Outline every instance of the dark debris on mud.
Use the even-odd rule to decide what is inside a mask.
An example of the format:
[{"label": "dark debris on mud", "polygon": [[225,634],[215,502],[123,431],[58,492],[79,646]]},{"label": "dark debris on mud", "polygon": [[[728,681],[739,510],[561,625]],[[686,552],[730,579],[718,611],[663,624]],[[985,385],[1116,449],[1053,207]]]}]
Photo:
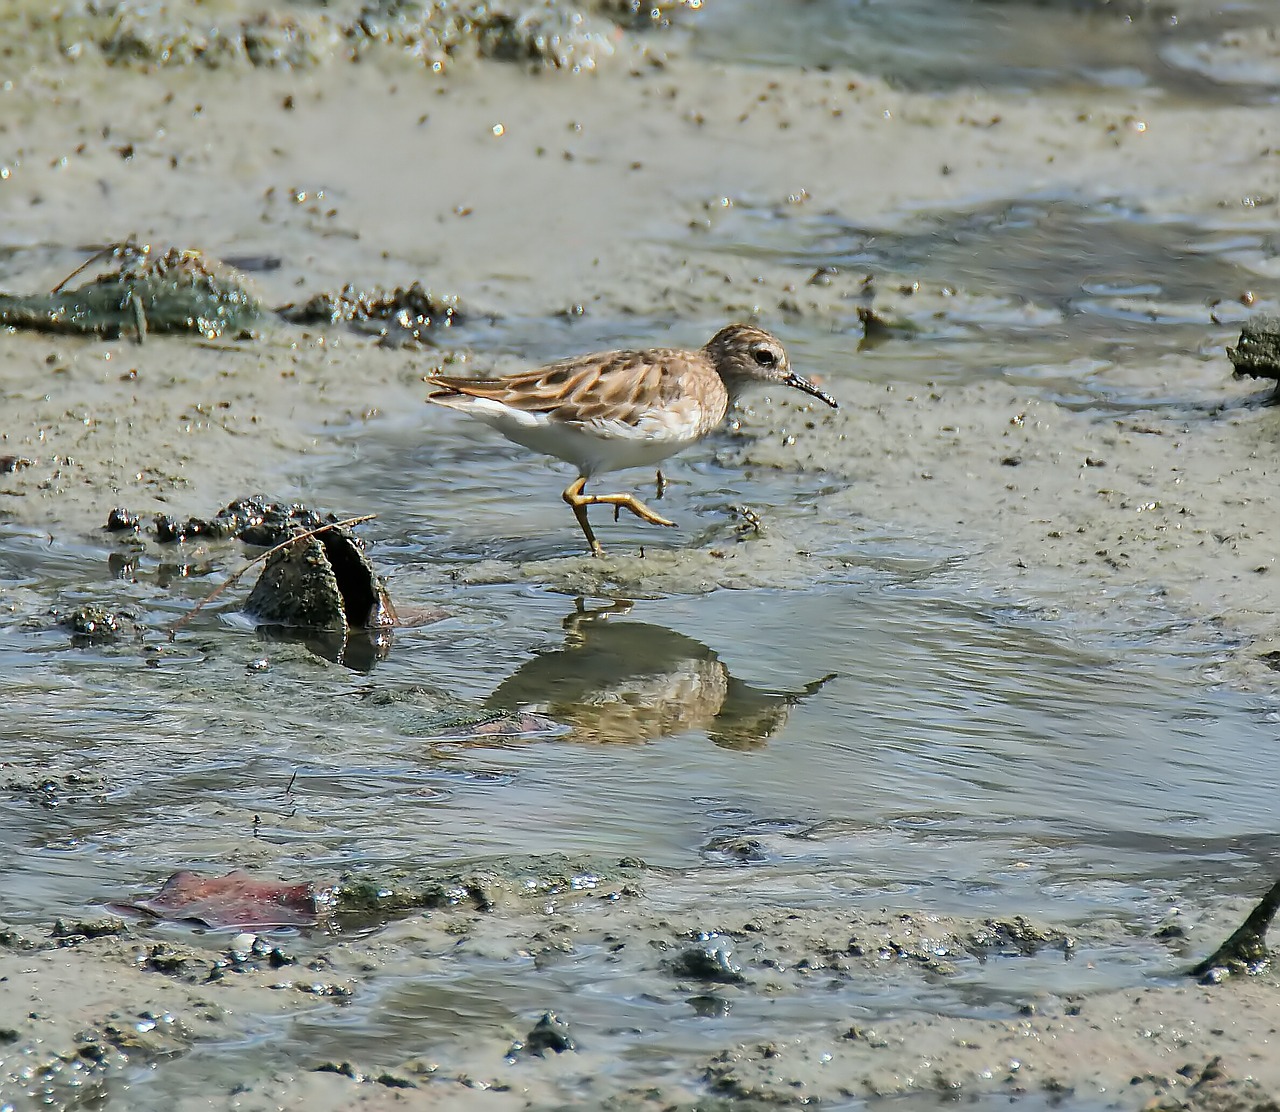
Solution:
[{"label": "dark debris on mud", "polygon": [[1280,390],[1280,317],[1267,314],[1258,314],[1248,319],[1243,325],[1237,346],[1227,347],[1226,353],[1233,366],[1236,375],[1275,380]]},{"label": "dark debris on mud", "polygon": [[[0,293],[0,325],[52,333],[88,334],[110,339],[131,333],[140,341],[149,333],[192,333],[210,340],[247,331],[261,317],[262,304],[238,271],[195,250],[172,247],[153,250],[150,245],[125,242],[100,249],[48,293],[25,295]],[[71,280],[98,263],[107,263],[104,271],[69,289]]]},{"label": "dark debris on mud", "polygon": [[523,1039],[514,1043],[506,1055],[510,1059],[525,1056],[545,1057],[548,1052],[559,1054],[576,1050],[577,1044],[571,1034],[568,1023],[552,1012],[545,1012],[539,1020]]},{"label": "dark debris on mud", "polygon": [[[161,543],[179,543],[199,538],[214,540],[236,539],[254,546],[271,547],[299,533],[340,521],[336,514],[323,515],[301,504],[273,502],[258,496],[234,499],[209,518],[190,516],[184,519],[165,514],[156,515],[153,520],[154,538]],[[104,529],[115,532],[137,531],[142,528],[142,515],[122,507],[116,507],[109,512]]]},{"label": "dark debris on mud", "polygon": [[282,306],[277,311],[286,321],[296,324],[352,324],[364,331],[373,331],[379,335],[381,343],[388,346],[404,346],[410,343],[426,343],[431,330],[462,324],[464,318],[457,296],[434,296],[417,281],[407,287],[399,287],[389,292],[378,289],[359,291],[348,285],[337,293],[322,292],[301,303]]}]

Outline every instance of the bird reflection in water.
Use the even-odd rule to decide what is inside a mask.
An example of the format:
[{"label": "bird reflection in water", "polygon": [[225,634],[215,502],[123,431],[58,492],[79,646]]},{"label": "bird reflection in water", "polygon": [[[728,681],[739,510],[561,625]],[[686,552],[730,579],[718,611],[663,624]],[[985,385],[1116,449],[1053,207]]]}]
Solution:
[{"label": "bird reflection in water", "polygon": [[534,656],[499,686],[486,702],[495,711],[531,710],[572,726],[575,739],[598,743],[647,741],[691,731],[704,731],[716,746],[746,750],[761,746],[785,723],[792,707],[824,686],[835,674],[825,676],[794,692],[764,691],[733,677],[714,651],[695,639],[662,627],[636,621],[619,621],[633,606],[623,599],[603,609],[587,610],[580,598],[575,609],[563,622],[566,634],[564,647]]}]

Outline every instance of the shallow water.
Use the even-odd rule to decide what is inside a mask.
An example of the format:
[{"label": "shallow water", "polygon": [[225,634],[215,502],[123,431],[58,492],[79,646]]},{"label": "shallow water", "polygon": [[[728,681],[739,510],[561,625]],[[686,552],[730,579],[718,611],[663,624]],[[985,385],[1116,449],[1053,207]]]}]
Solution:
[{"label": "shallow water", "polygon": [[882,76],[903,87],[929,91],[976,85],[1021,89],[1146,90],[1207,101],[1269,102],[1275,98],[1279,70],[1264,50],[1258,65],[1230,59],[1219,65],[1220,41],[1234,32],[1268,26],[1273,12],[1266,2],[1233,3],[1116,4],[1090,13],[1088,4],[991,0],[814,0],[783,5],[766,0],[741,0],[732,4],[706,4],[698,25],[697,48],[708,57],[761,64],[829,67]]},{"label": "shallow water", "polygon": [[[1145,934],[1175,907],[1255,891],[1276,854],[1273,789],[1280,767],[1271,702],[1188,683],[1223,650],[1180,635],[1169,614],[1128,606],[1122,627],[1046,615],[980,590],[967,576],[962,550],[849,515],[849,480],[819,472],[737,468],[731,431],[671,463],[662,508],[681,522],[672,532],[596,518],[605,545],[625,556],[645,545],[656,575],[620,567],[615,591],[575,600],[573,567],[582,542],[558,494],[568,475],[451,414],[430,408],[327,431],[325,450],[282,486],[315,505],[381,515],[363,529],[400,607],[440,607],[442,622],[397,632],[390,657],[364,673],[259,636],[233,612],[243,584],[169,643],[162,632],[238,563],[234,545],[131,555],[108,537],[78,545],[28,529],[0,529],[0,658],[7,690],[0,712],[0,919],[38,925],[153,889],[173,870],[261,863],[293,880],[545,852],[637,857],[684,875],[671,906],[783,905],[926,908],[970,917],[1031,913],[1062,924],[1117,917]],[[780,1028],[791,1035],[918,1008],[957,1015],[1010,1016],[1029,993],[1112,988],[1171,973],[1168,952],[1140,941],[1064,964],[1060,953],[970,969],[944,983],[864,984],[795,999],[749,1000],[703,1015],[680,995],[657,999],[589,946],[531,981],[506,961],[470,956],[421,975],[375,974],[357,1004],[255,1023],[171,1071],[135,1076],[131,1092],[154,1107],[199,1095],[203,1082],[356,1056],[367,1067],[393,1067],[428,1048],[444,1057],[552,1007],[572,1015],[575,1031],[614,1058],[605,1084],[622,1087],[686,1069],[691,1057]],[[1005,293],[1018,287],[1060,313],[1060,331],[962,327],[855,356],[846,337],[794,327],[796,359],[822,368],[832,392],[847,378],[969,381],[1000,372],[1062,403],[1137,411],[1180,401],[1112,390],[1101,368],[1080,376],[1061,351],[1173,350],[1190,327],[1183,320],[1132,320],[1097,311],[1086,290],[1096,272],[1129,289],[1146,273],[1173,274],[1149,295],[1178,303],[1241,276],[1235,263],[1206,251],[1177,274],[1159,263],[1206,233],[1167,222],[1107,229],[1091,251],[1040,267],[1105,215],[1027,205],[1016,222],[979,213],[959,224],[870,237],[881,257],[865,261],[843,227],[792,238],[788,266],[876,264]],[[437,724],[457,709],[533,707],[570,727],[566,736],[463,743]],[[128,607],[145,629],[140,640],[78,647],[41,617],[86,602]],[[752,214],[714,233],[706,249],[767,258],[782,250]],[[752,590],[714,589],[734,563],[750,568]],[[768,523],[758,540],[735,508],[749,506]],[[816,558],[777,555],[773,535]],[[1019,372],[1029,350],[1045,374]],[[619,488],[638,489],[646,476],[627,472]]]},{"label": "shallow water", "polygon": [[[1210,225],[1174,214],[1154,215],[1128,204],[1045,197],[978,205],[968,210],[905,213],[893,227],[861,226],[851,214],[737,202],[713,213],[697,243],[703,258],[747,257],[790,269],[798,286],[824,273],[864,278],[866,295],[850,299],[847,311],[824,335],[802,336],[794,346],[798,365],[836,376],[849,372],[869,382],[956,384],[997,377],[1026,387],[1062,406],[1100,413],[1166,411],[1204,415],[1197,384],[1186,374],[1152,375],[1152,363],[1194,355],[1204,361],[1207,375],[1216,375],[1223,345],[1235,342],[1240,322],[1251,313],[1276,309],[1270,294],[1275,222],[1271,217],[1229,217]],[[867,341],[856,309],[870,305],[912,333]]]},{"label": "shallow water", "polygon": [[[65,635],[9,621],[0,632],[7,695],[0,712],[8,788],[0,802],[0,918],[39,924],[151,889],[177,867],[221,871],[234,861],[273,860],[272,871],[308,877],[529,853],[632,855],[686,874],[672,904],[915,907],[966,915],[1039,914],[1061,923],[1116,916],[1149,929],[1171,906],[1249,890],[1276,852],[1272,785],[1280,774],[1273,722],[1260,700],[1188,686],[1187,672],[1212,660],[1213,648],[1190,646],[1170,660],[1168,628],[1092,629],[1035,616],[982,596],[944,554],[928,561],[912,538],[866,537],[866,561],[814,586],[799,571],[787,588],[669,595],[627,605],[508,582],[456,588],[444,571],[467,559],[491,507],[446,484],[436,495],[473,516],[464,530],[419,536],[413,524],[372,547],[402,603],[443,605],[452,615],[437,625],[398,633],[391,657],[364,676],[292,646],[264,642],[228,614],[203,616],[171,645],[156,631],[209,588],[206,579],[175,579],[162,588],[145,558],[133,583],[110,578],[106,547],[72,547],[27,533],[0,532],[3,601],[26,614],[85,600],[130,601],[149,631],[141,643],[71,649]],[[724,1043],[782,1027],[793,1035],[854,1014],[870,1020],[915,1006],[967,1015],[1005,1015],[1029,992],[1109,987],[1168,970],[1165,953],[1142,945],[1063,966],[1061,954],[981,968],[941,985],[862,985],[799,1000],[740,1000],[726,1013],[700,1017],[681,996],[655,1000],[588,946],[531,982],[504,960],[458,959],[425,978],[382,974],[356,1004],[285,1021],[285,1046],[241,1035],[134,1093],[157,1103],[199,1090],[198,1077],[355,1056],[368,1066],[393,1066],[429,1047],[436,1055],[551,1006],[571,1013],[576,1031],[617,1054],[610,1084],[638,1083]],[[560,738],[459,743],[431,728],[439,710],[544,704],[575,732]],[[555,487],[521,460],[496,458],[485,469],[521,495],[504,517],[512,556],[531,546]],[[416,446],[363,440],[360,474],[365,508],[386,510]],[[436,449],[435,477],[458,475],[475,450],[464,441]],[[316,497],[350,496],[338,468],[314,477]],[[712,472],[698,465],[673,469],[681,481],[701,488]],[[411,692],[403,702],[368,696]]]},{"label": "shallow water", "polygon": [[[1015,907],[1071,917],[1096,904],[1150,915],[1167,895],[1202,886],[1208,864],[1220,882],[1249,871],[1270,814],[1269,784],[1280,759],[1257,701],[1186,688],[1186,669],[1213,656],[1190,646],[1181,661],[1144,647],[1144,631],[1084,631],[984,601],[944,559],[925,566],[913,541],[901,540],[918,565],[909,575],[868,564],[818,585],[661,598],[580,619],[572,599],[528,584],[452,587],[436,567],[443,555],[412,535],[375,552],[401,602],[441,604],[452,614],[440,624],[399,633],[391,657],[365,677],[217,618],[202,619],[172,645],[150,632],[142,645],[70,649],[66,634],[8,625],[1,641],[9,696],[1,713],[10,767],[35,768],[54,743],[56,772],[74,769],[102,780],[47,810],[20,795],[7,801],[5,918],[39,919],[108,898],[177,867],[217,861],[246,835],[245,816],[261,814],[266,838],[303,839],[313,868],[523,851],[633,854],[662,865],[730,867],[713,846],[726,833],[757,836],[767,872],[825,870],[842,898],[895,893],[973,913]],[[208,586],[198,579],[162,590],[144,562],[134,585],[109,579],[104,550],[72,550],[5,535],[6,597],[26,612],[87,599],[132,598],[140,619],[155,628]],[[434,740],[429,710],[461,702],[503,707],[552,701],[584,739],[595,729],[648,744],[592,745],[561,739],[487,747]],[[440,693],[424,710],[371,706],[362,695],[423,685]],[[531,487],[510,532],[533,531],[544,516]],[[779,697],[836,674],[789,709]],[[272,817],[297,811],[305,830],[274,829]],[[620,696],[630,708],[626,728],[605,716]],[[368,505],[381,508],[377,483],[366,483]],[[524,464],[489,472],[514,482]]]}]

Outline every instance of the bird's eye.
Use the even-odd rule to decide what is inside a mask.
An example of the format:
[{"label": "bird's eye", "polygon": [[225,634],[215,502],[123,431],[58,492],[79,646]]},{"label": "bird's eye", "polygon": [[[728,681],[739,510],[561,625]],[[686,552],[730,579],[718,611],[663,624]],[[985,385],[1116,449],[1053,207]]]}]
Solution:
[{"label": "bird's eye", "polygon": [[775,353],[770,349],[766,347],[756,348],[752,353],[753,357],[757,364],[763,367],[771,367],[775,365],[777,361]]}]

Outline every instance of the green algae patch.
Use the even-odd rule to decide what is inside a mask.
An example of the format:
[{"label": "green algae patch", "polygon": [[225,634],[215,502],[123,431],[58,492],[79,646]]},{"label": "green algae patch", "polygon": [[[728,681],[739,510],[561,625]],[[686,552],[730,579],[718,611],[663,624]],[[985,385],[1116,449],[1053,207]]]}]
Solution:
[{"label": "green algae patch", "polygon": [[[131,240],[99,250],[45,294],[0,293],[0,326],[54,334],[78,334],[110,339],[133,335],[140,343],[150,332],[194,335],[207,339],[255,339],[254,327],[272,320],[307,326],[345,325],[389,347],[431,344],[429,333],[463,324],[466,317],[457,295],[436,295],[417,282],[392,289],[358,289],[349,284],[336,292],[322,291],[297,302],[267,309],[239,269],[192,248],[161,248]],[[16,456],[0,456],[0,474],[30,466],[32,461]],[[137,523],[120,517],[109,529],[129,528]],[[99,272],[72,287],[71,283],[97,267]]]},{"label": "green algae patch", "polygon": [[[240,273],[193,250],[170,248],[159,253],[148,246],[125,243],[98,253],[46,294],[25,295],[0,294],[0,325],[56,333],[83,334],[109,338],[132,333],[140,340],[150,333],[193,333],[208,339],[243,333],[261,318],[263,307]],[[101,273],[72,288],[66,288],[71,281],[99,261],[109,264]]]},{"label": "green algae patch", "polygon": [[403,912],[444,909],[466,909],[488,913],[506,909],[519,913],[533,904],[545,904],[549,899],[570,900],[590,898],[611,900],[639,894],[638,882],[654,874],[646,864],[634,858],[614,859],[550,855],[509,857],[466,868],[452,868],[378,877],[346,877],[333,888],[333,911],[338,918],[362,920],[381,919]]}]

